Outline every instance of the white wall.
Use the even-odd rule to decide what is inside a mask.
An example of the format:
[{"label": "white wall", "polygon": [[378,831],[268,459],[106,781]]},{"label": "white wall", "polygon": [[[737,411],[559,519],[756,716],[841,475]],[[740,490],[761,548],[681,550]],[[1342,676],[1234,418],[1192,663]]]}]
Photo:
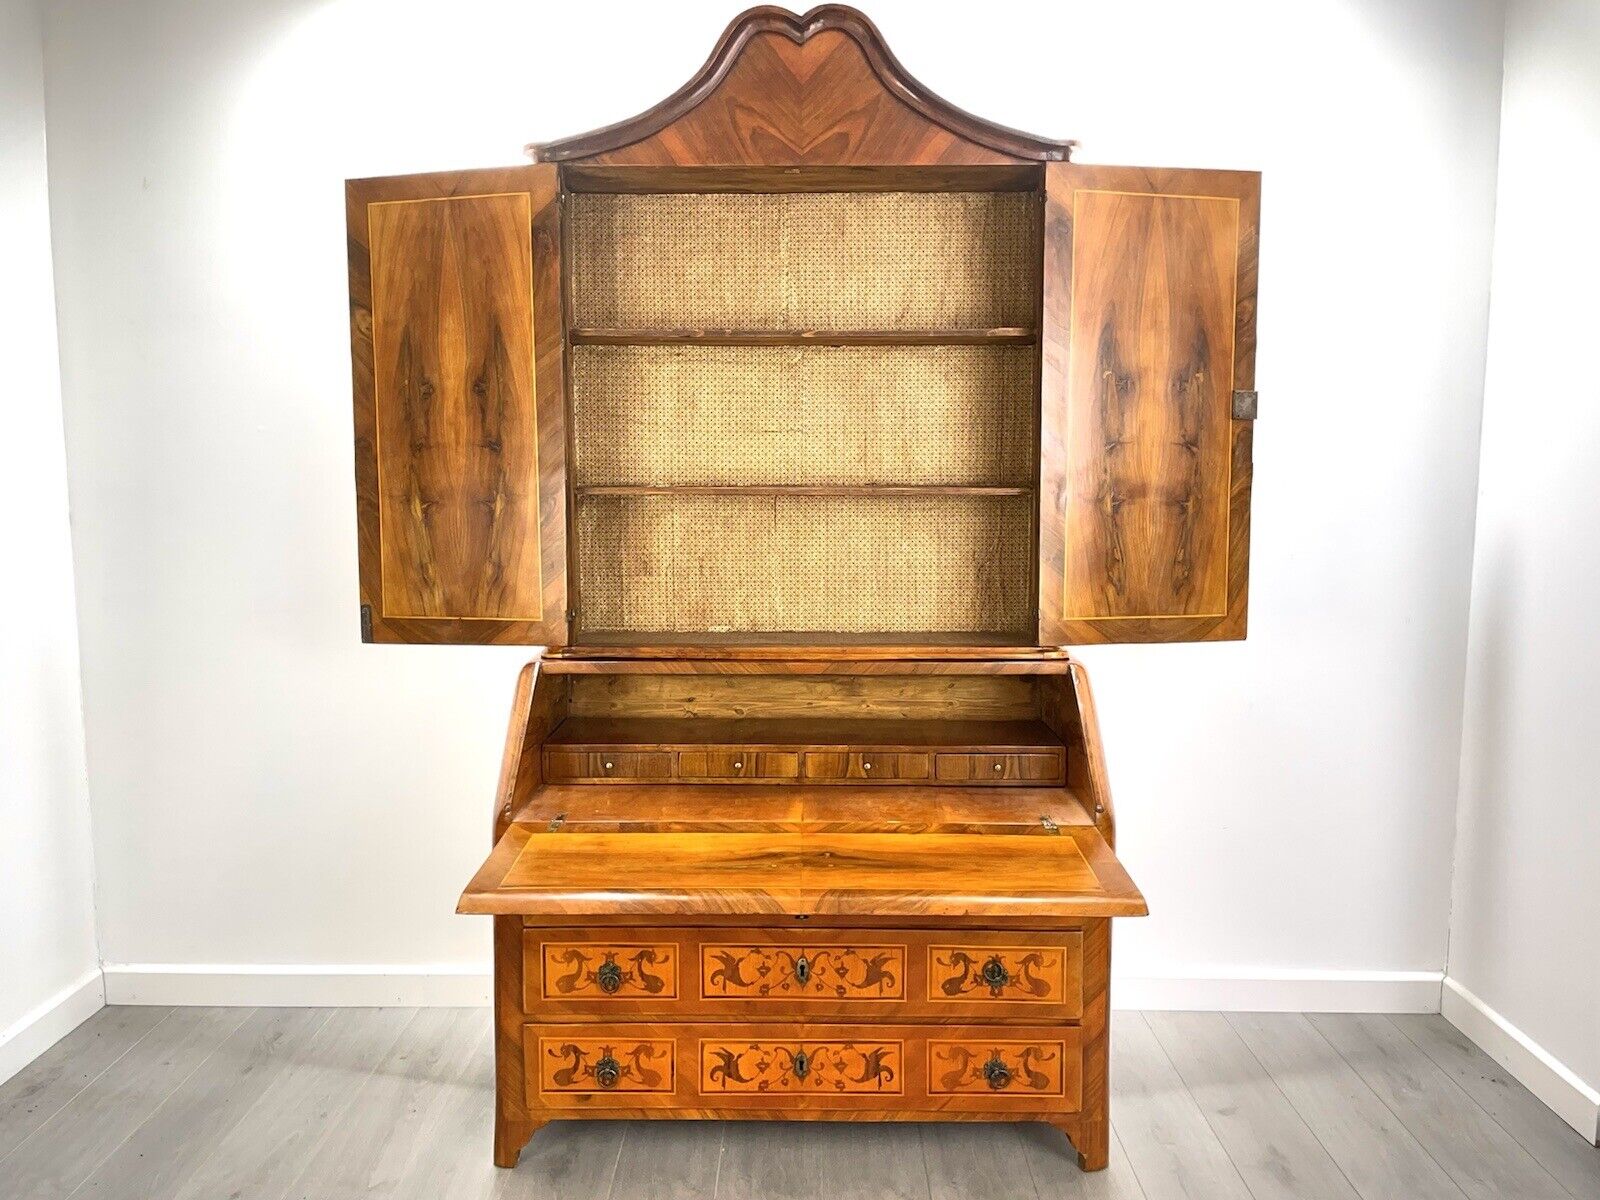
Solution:
[{"label": "white wall", "polygon": [[1452,982],[1569,1070],[1580,1086],[1564,1112],[1583,1112],[1582,1086],[1588,1089],[1587,1131],[1593,1138],[1600,1079],[1600,804],[1596,756],[1600,734],[1600,387],[1593,354],[1600,325],[1600,226],[1596,222],[1600,170],[1600,8],[1585,0],[1514,0],[1508,15],[1492,306],[1469,647],[1464,750],[1449,971]]},{"label": "white wall", "polygon": [[[356,0],[106,4],[60,0],[47,35],[52,182],[105,954],[113,964],[358,963],[483,969],[487,926],[450,915],[456,892],[480,857],[518,649],[378,648],[358,645],[341,180],[348,176],[516,162],[523,142],[581,131],[642,110],[689,76],[737,6],[729,0],[658,6]],[[1157,915],[1125,924],[1116,959],[1124,977],[1421,972],[1422,988],[1384,992],[1431,1004],[1443,968],[1498,109],[1500,17],[1494,0],[992,4],[977,22],[942,23],[914,0],[875,0],[868,7],[909,69],[960,105],[1038,133],[1082,138],[1082,160],[1265,170],[1252,632],[1246,644],[1092,652],[1127,858]],[[1123,1000],[1174,994],[1150,984]]]},{"label": "white wall", "polygon": [[78,652],[48,217],[41,23],[35,0],[0,0],[0,349],[5,371],[0,440],[0,512],[5,514],[4,582],[0,586],[0,1081],[100,1005],[100,988],[94,926],[92,862],[82,724]]}]

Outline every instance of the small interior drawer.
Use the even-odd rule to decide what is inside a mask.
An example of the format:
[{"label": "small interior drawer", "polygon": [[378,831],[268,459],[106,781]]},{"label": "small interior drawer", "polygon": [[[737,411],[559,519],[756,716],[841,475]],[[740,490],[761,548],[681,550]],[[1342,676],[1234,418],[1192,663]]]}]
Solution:
[{"label": "small interior drawer", "polygon": [[794,779],[800,774],[800,754],[796,751],[757,750],[748,748],[716,747],[712,748],[681,751],[678,756],[678,777],[684,779]]},{"label": "small interior drawer", "polygon": [[631,751],[547,749],[545,753],[545,776],[548,781],[571,782],[617,780],[653,780],[670,778],[673,773],[673,754],[663,751]]},{"label": "small interior drawer", "polygon": [[831,780],[846,779],[856,781],[883,780],[924,780],[930,777],[930,755],[924,753],[857,751],[813,751],[804,755],[804,777],[808,779]]},{"label": "small interior drawer", "polygon": [[1026,783],[1053,782],[1062,779],[1061,756],[1051,753],[941,753],[936,756],[936,779],[945,782],[991,783]]}]

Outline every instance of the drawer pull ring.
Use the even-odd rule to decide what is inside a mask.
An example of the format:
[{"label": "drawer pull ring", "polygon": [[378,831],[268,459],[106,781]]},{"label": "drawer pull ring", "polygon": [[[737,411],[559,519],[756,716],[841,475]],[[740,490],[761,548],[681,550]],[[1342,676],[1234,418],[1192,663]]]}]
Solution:
[{"label": "drawer pull ring", "polygon": [[1002,1090],[1008,1086],[1012,1078],[1012,1072],[997,1052],[993,1057],[986,1062],[983,1069],[985,1078],[992,1090]]},{"label": "drawer pull ring", "polygon": [[615,1087],[621,1076],[621,1068],[619,1062],[612,1055],[607,1054],[596,1062],[594,1069],[594,1078],[601,1087],[607,1089]]},{"label": "drawer pull ring", "polygon": [[985,962],[982,968],[982,976],[984,983],[996,992],[1005,987],[1010,981],[1010,975],[1003,962],[999,956],[994,956]]},{"label": "drawer pull ring", "polygon": [[623,981],[623,974],[619,965],[614,961],[607,960],[596,970],[596,980],[601,990],[607,994],[615,994],[620,988]]},{"label": "drawer pull ring", "polygon": [[803,1049],[796,1052],[793,1057],[793,1069],[797,1078],[804,1079],[810,1069],[810,1057]]},{"label": "drawer pull ring", "polygon": [[805,954],[801,954],[796,960],[794,966],[794,975],[797,982],[802,985],[807,983],[811,975],[811,962]]}]

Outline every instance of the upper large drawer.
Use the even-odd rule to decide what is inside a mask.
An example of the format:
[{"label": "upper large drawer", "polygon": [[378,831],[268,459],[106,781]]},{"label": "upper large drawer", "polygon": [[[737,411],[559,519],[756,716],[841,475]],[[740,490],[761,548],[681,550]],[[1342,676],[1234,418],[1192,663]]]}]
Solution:
[{"label": "upper large drawer", "polygon": [[529,926],[524,932],[524,1009],[531,1014],[673,1019],[702,1015],[741,1015],[749,1019],[774,1019],[801,1012],[811,1017],[853,1017],[876,1020],[971,1018],[993,1021],[1075,1021],[1082,1016],[1083,934],[1078,930],[993,932],[904,930],[610,928],[588,929]]}]

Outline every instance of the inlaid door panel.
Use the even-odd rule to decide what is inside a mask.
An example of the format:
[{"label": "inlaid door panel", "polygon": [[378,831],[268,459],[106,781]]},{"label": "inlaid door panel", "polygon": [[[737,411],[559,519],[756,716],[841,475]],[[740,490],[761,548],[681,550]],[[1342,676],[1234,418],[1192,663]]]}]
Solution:
[{"label": "inlaid door panel", "polygon": [[1239,639],[1246,633],[1259,177],[1256,173],[1082,166],[1062,163],[1046,167],[1040,526],[1041,641],[1048,644]]},{"label": "inlaid door panel", "polygon": [[564,495],[558,187],[554,167],[535,167],[353,181],[347,186],[363,637],[378,641],[563,643],[565,639]]}]

